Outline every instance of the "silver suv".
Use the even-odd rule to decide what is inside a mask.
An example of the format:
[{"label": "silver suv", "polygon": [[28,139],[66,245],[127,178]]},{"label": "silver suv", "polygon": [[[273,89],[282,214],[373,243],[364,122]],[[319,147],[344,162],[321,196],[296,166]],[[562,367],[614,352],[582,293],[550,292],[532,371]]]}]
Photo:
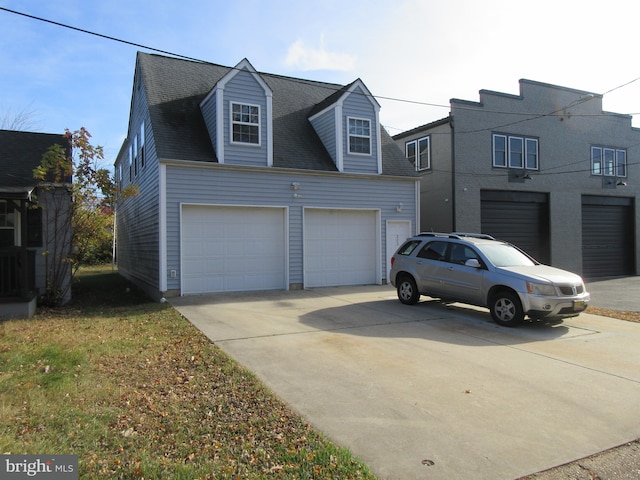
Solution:
[{"label": "silver suv", "polygon": [[412,305],[418,302],[420,295],[426,295],[446,301],[456,301],[490,308],[493,321],[504,326],[516,326],[523,322],[525,315],[532,319],[548,318],[553,319],[577,316],[587,308],[590,297],[580,276],[557,268],[541,264],[513,245],[482,234],[458,233],[423,233],[407,240],[396,252],[391,260],[390,282],[396,287],[399,300],[405,304]]}]

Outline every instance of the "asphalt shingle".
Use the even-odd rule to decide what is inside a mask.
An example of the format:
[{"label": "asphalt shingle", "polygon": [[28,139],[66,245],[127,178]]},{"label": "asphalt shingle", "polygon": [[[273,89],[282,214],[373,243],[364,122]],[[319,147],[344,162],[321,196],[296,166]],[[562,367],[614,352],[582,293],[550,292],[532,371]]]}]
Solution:
[{"label": "asphalt shingle", "polygon": [[38,182],[34,177],[33,170],[41,163],[43,154],[53,145],[58,144],[62,146],[68,146],[68,142],[65,136],[61,134],[38,133],[7,130],[0,130],[0,170],[2,174],[0,178],[0,193],[12,193],[25,191],[36,186]]},{"label": "asphalt shingle", "polygon": [[[160,158],[209,162],[218,162],[199,106],[202,100],[231,69],[220,65],[174,58],[152,54],[138,53],[139,73],[147,95],[157,152]],[[308,119],[312,113],[337,100],[347,87],[335,84],[262,73],[261,77],[273,92],[273,146],[274,168],[291,168],[309,170],[336,171],[336,167]],[[416,176],[412,166],[385,130],[381,127],[383,159],[383,175],[404,176]]]}]

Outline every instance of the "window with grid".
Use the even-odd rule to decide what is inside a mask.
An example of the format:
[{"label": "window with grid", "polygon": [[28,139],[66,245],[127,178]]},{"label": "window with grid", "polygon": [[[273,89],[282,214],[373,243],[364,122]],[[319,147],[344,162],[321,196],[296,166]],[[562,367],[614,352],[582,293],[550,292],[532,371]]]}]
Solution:
[{"label": "window with grid", "polygon": [[371,123],[369,119],[348,118],[348,150],[350,154],[358,154],[371,155]]},{"label": "window with grid", "polygon": [[232,143],[242,143],[256,145],[260,145],[260,107],[256,105],[243,104],[231,102],[231,107],[232,113],[231,117],[232,127]]}]

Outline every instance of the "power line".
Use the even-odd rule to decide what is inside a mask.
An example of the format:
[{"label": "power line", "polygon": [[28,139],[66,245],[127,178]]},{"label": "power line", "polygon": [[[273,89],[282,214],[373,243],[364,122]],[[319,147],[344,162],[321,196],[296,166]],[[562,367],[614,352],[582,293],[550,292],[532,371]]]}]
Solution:
[{"label": "power line", "polygon": [[[608,90],[600,95],[588,94],[562,107],[547,113],[540,113],[487,110],[473,106],[457,106],[461,110],[470,110],[485,113],[493,113],[528,117],[489,128],[458,132],[457,134],[475,133],[493,130],[526,122],[545,117],[556,116],[564,116],[566,109],[574,107],[598,97],[601,98],[605,95],[639,81],[639,77]],[[40,17],[13,10],[0,6],[0,10],[17,15],[108,40],[193,62],[212,65],[233,70],[237,68],[226,66],[138,43],[99,33]],[[588,160],[584,159],[564,165],[548,168],[546,172],[540,170],[531,172],[537,176],[590,172],[591,168],[573,170],[551,171],[557,168],[565,168]],[[373,98],[424,106],[443,108],[450,108],[450,104],[440,104],[375,95],[371,95]],[[575,117],[594,117],[599,116],[610,117],[616,113],[601,113],[599,114],[571,114]],[[480,174],[485,177],[503,176],[503,172]],[[477,173],[455,172],[461,176],[478,176]],[[289,78],[293,81],[304,83],[310,82],[297,78]],[[626,168],[640,164],[639,163],[628,163]],[[327,82],[311,82],[317,84],[329,85]],[[259,74],[271,76],[280,76],[261,72]],[[339,90],[343,86],[336,86],[333,91]],[[634,148],[640,144],[635,144],[626,148]]]},{"label": "power line", "polygon": [[[115,37],[110,35],[103,34],[33,15],[0,6],[0,10],[31,19],[108,40],[166,55],[169,55],[181,59],[226,68],[233,71],[235,68],[188,56]],[[441,108],[450,108],[450,104],[443,104],[376,95],[370,95],[376,99],[385,100],[422,106]],[[546,116],[553,116],[563,109],[559,109],[549,113],[522,113],[514,112],[481,110],[486,113],[500,113],[504,114],[534,116],[504,125],[506,126],[524,122]],[[638,81],[639,77],[613,88],[604,93],[600,97]],[[460,106],[457,108],[467,110],[480,110],[472,106],[468,107]],[[306,83],[301,79],[292,78],[292,80]],[[272,75],[264,72],[258,72],[259,74],[268,75]],[[607,115],[605,114],[595,114],[594,116]],[[584,101],[594,98],[590,96]],[[331,89],[336,91],[340,88]]]},{"label": "power line", "polygon": [[40,17],[9,9],[5,7],[0,6],[0,10],[35,20],[65,28],[109,40],[144,49],[177,57],[184,59],[202,63],[211,63],[194,58],[151,47],[99,33],[62,23]]}]

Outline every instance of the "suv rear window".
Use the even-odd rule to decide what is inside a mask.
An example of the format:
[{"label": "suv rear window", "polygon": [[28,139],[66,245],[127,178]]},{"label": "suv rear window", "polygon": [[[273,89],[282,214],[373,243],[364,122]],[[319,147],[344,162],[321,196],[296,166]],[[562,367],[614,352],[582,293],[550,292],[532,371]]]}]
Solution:
[{"label": "suv rear window", "polygon": [[421,242],[422,241],[416,240],[411,240],[406,243],[398,250],[398,254],[407,256],[410,255]]}]

